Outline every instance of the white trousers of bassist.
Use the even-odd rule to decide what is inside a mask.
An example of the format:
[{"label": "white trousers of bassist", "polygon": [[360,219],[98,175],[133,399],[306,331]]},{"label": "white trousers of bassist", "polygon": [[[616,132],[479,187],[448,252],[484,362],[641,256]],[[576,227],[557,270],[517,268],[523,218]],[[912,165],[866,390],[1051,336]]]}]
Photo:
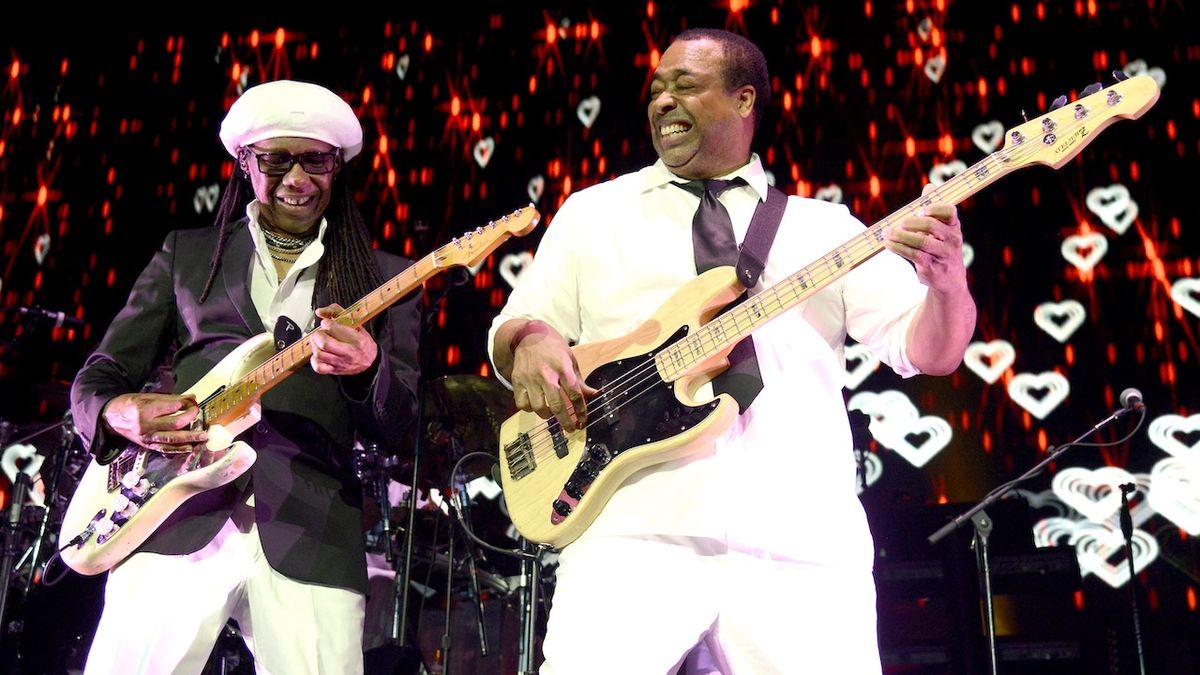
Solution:
[{"label": "white trousers of bassist", "polygon": [[834,673],[849,675],[877,675],[882,671],[876,638],[875,589],[871,569],[853,570],[780,559],[758,551],[739,550],[720,540],[688,537],[598,535],[586,534],[562,550],[543,651],[545,656],[540,675],[663,675],[676,672],[695,644],[708,648],[704,668],[690,660],[688,675],[718,673],[725,675],[764,675],[776,673]]},{"label": "white trousers of bassist", "polygon": [[251,504],[241,504],[212,542],[189,555],[135,554],[110,572],[105,591],[105,607],[85,666],[85,675],[184,674],[200,673],[229,617],[234,617],[253,656],[258,674],[291,675],[362,674],[362,642],[365,600],[361,594],[347,589],[304,584],[284,576],[270,567],[262,550]]}]

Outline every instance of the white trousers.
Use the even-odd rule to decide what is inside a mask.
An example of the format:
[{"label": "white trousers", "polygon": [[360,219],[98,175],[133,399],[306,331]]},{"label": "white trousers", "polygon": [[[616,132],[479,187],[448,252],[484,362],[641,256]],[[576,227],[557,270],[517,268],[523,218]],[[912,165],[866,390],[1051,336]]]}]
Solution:
[{"label": "white trousers", "polygon": [[259,674],[289,675],[298,674],[362,674],[362,639],[365,600],[362,594],[346,589],[305,584],[286,577],[272,569],[264,556],[250,505],[240,505],[214,540],[198,552],[189,555],[135,554],[109,573],[105,593],[105,606],[85,666],[86,675],[153,675],[201,672],[223,627],[231,616],[237,621]]},{"label": "white trousers", "polygon": [[[703,671],[742,675],[764,675],[773,673],[878,675],[881,671],[877,642],[874,582],[870,570],[844,570],[821,565],[773,559],[766,555],[732,550],[721,541],[678,537],[585,536],[562,550],[543,653],[542,675],[638,674],[659,675],[676,672],[693,646],[703,642],[712,661]],[[689,661],[689,672],[695,672],[697,661]]]}]

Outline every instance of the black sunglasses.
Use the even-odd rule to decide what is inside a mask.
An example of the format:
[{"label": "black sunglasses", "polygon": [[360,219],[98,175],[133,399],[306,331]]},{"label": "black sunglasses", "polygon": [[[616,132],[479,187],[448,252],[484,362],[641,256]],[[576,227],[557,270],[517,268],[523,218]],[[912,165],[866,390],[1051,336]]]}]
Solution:
[{"label": "black sunglasses", "polygon": [[316,175],[332,173],[337,167],[340,154],[340,150],[325,152],[312,151],[294,155],[288,152],[255,152],[253,148],[247,146],[245,150],[256,157],[258,170],[267,176],[282,176],[287,174],[297,162],[306,173]]}]

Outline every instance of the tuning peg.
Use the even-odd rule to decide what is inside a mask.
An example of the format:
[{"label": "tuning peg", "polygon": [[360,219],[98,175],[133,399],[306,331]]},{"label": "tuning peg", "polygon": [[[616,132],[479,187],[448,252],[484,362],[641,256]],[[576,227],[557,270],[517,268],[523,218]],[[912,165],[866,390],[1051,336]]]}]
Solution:
[{"label": "tuning peg", "polygon": [[1121,82],[1127,80],[1130,76],[1122,70],[1113,70],[1112,74],[1114,78],[1117,82]]},{"label": "tuning peg", "polygon": [[1055,98],[1052,102],[1050,106],[1051,111],[1058,109],[1064,106],[1068,102],[1068,98],[1064,95],[1060,95],[1059,97]]},{"label": "tuning peg", "polygon": [[1085,97],[1092,94],[1099,92],[1103,87],[1102,83],[1094,83],[1084,88],[1081,93],[1081,97]]}]

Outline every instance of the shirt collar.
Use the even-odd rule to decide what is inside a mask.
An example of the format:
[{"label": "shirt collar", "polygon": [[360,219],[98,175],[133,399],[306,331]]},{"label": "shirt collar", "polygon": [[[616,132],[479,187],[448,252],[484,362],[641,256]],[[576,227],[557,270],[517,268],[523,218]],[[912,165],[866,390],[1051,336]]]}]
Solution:
[{"label": "shirt collar", "polygon": [[[270,266],[270,257],[266,250],[266,244],[259,221],[261,205],[256,198],[247,204],[246,211],[249,222],[249,227],[256,252],[265,265]],[[294,269],[301,270],[317,262],[322,256],[324,251],[323,238],[327,228],[328,222],[323,215],[318,228],[318,233],[315,240],[305,248],[294,264]]]},{"label": "shirt collar", "polygon": [[[725,180],[739,177],[746,181],[747,185],[754,191],[761,202],[766,200],[768,188],[767,177],[757,153],[752,153],[749,161],[741,167],[729,173],[716,177]],[[661,159],[643,171],[642,193],[665,187],[669,183],[686,183],[691,181],[674,174],[668,169]]]}]

